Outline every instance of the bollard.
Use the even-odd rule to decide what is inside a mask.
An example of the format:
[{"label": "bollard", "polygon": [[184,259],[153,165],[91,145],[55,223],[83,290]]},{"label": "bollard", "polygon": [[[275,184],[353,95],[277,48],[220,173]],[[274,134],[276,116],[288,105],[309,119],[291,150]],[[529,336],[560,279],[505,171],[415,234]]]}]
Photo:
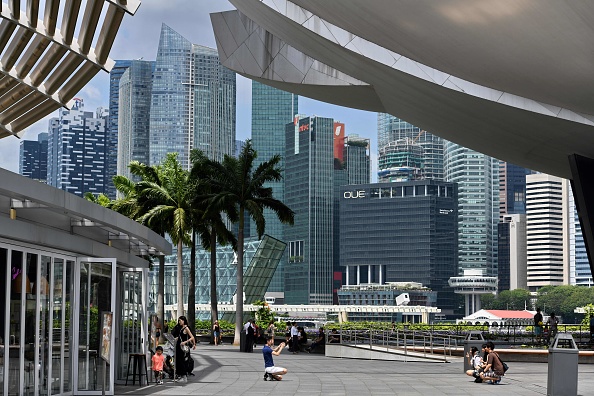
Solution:
[{"label": "bollard", "polygon": [[470,369],[474,369],[469,362],[468,355],[472,347],[474,346],[478,348],[479,352],[481,351],[481,347],[485,342],[482,332],[478,331],[470,331],[463,342],[464,348],[464,363],[463,367],[465,372]]},{"label": "bollard", "polygon": [[547,395],[552,396],[576,396],[578,383],[578,363],[579,351],[572,335],[564,333],[558,333],[549,349],[548,362]]}]

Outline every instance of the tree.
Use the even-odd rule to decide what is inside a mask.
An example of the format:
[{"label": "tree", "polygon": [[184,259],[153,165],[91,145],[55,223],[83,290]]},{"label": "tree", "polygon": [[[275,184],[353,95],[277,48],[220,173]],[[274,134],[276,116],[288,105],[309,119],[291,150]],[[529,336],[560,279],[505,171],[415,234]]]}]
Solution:
[{"label": "tree", "polygon": [[497,296],[490,294],[481,295],[481,306],[485,309],[517,310],[532,309],[531,300],[531,296],[529,291],[524,289],[516,289],[514,290],[505,290],[498,294]]},{"label": "tree", "polygon": [[[208,159],[201,150],[192,150],[191,155],[192,167],[190,171],[190,178],[193,189],[191,203],[193,208],[192,229],[192,247],[190,275],[190,283],[193,288],[195,273],[195,234],[199,233],[202,246],[205,250],[210,251],[210,290],[211,312],[211,332],[215,322],[218,318],[217,277],[216,268],[216,254],[217,240],[223,246],[229,243],[236,247],[236,238],[227,228],[220,211],[207,213],[206,209],[208,205],[206,199],[212,192],[209,172],[212,168],[208,166]],[[188,317],[191,322],[195,320],[195,290],[190,290],[188,296]]]},{"label": "tree", "polygon": [[585,306],[594,300],[594,289],[583,286],[576,286],[564,285],[562,286],[547,286],[538,290],[537,295],[537,306],[541,308],[547,315],[553,312],[558,316],[562,316],[565,323],[578,322],[578,315],[574,313],[574,308]]},{"label": "tree", "polygon": [[254,220],[259,238],[264,234],[265,229],[264,208],[270,209],[279,219],[284,224],[294,224],[294,212],[282,202],[273,197],[272,188],[263,186],[266,182],[280,181],[282,177],[282,172],[278,165],[281,159],[278,155],[273,156],[270,160],[263,162],[254,171],[253,164],[258,155],[253,148],[250,140],[247,140],[238,158],[231,157],[226,155],[221,163],[210,161],[212,180],[210,181],[213,191],[207,200],[208,204],[207,211],[211,213],[226,212],[232,217],[237,216],[238,230],[236,251],[237,255],[236,323],[234,344],[238,344],[243,322],[243,260],[245,216]]},{"label": "tree", "polygon": [[141,181],[137,183],[138,187],[139,199],[147,209],[145,213],[140,216],[139,221],[151,227],[160,227],[166,231],[177,248],[177,316],[184,315],[183,300],[183,245],[189,246],[192,242],[190,237],[192,210],[190,203],[191,192],[193,191],[189,178],[189,172],[183,169],[177,158],[177,153],[169,153],[159,168],[160,183],[149,181]]},{"label": "tree", "polygon": [[[109,207],[113,210],[137,221],[149,209],[149,203],[139,198],[140,194],[140,189],[146,184],[138,184],[132,180],[124,176],[118,175],[113,178],[114,185],[118,191],[123,196],[110,203]],[[146,165],[136,161],[132,161],[129,165],[130,173],[138,178],[142,181],[155,183],[161,185],[161,180],[159,167]],[[160,255],[159,260],[157,303],[157,315],[161,323],[165,324],[164,311],[164,285],[165,257]],[[154,224],[151,226],[144,224],[163,237],[165,236],[165,230],[161,224]]]}]

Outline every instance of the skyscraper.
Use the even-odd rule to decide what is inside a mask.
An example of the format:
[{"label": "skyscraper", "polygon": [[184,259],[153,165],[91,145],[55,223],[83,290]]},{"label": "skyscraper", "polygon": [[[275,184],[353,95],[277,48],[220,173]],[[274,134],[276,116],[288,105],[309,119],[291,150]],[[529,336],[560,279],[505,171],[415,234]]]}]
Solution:
[{"label": "skyscraper", "polygon": [[544,286],[569,284],[569,185],[568,180],[545,174],[526,175],[526,211],[527,233],[527,284],[530,291],[535,291]]},{"label": "skyscraper", "polygon": [[128,60],[116,60],[114,66],[110,72],[109,112],[107,128],[107,134],[106,173],[107,177],[106,184],[106,195],[113,199],[115,198],[116,192],[112,179],[118,172],[118,158],[119,154],[118,150],[119,130],[118,126],[119,112],[119,86],[120,78],[130,65],[132,61]]},{"label": "skyscraper", "polygon": [[458,263],[460,274],[466,269],[484,269],[487,276],[497,276],[497,225],[499,217],[498,190],[498,160],[448,141],[444,141],[444,172],[446,181],[458,183]]},{"label": "skyscraper", "polygon": [[591,287],[593,283],[593,279],[586,250],[585,243],[576,207],[573,193],[570,188],[569,198],[570,230],[570,275],[569,283],[573,285],[583,285]]},{"label": "skyscraper", "polygon": [[[272,188],[274,197],[284,202],[285,194],[284,184],[286,179],[284,171],[286,145],[285,133],[286,125],[292,121],[294,116],[298,113],[298,96],[257,82],[252,80],[252,145],[258,156],[255,162],[254,167],[276,155],[280,155],[281,159],[279,165],[283,172],[283,180],[276,182],[269,182],[264,186]],[[277,217],[269,209],[265,209],[264,213],[267,234],[284,242],[284,227]],[[284,267],[287,260],[286,251],[278,266],[269,288],[269,292],[284,292]],[[251,226],[252,233],[256,233],[256,226]]]},{"label": "skyscraper", "polygon": [[119,80],[119,101],[118,105],[119,113],[117,126],[119,131],[117,165],[117,174],[131,178],[128,166],[131,161],[138,161],[145,164],[149,164],[149,137],[151,96],[152,88],[152,76],[155,62],[139,60],[130,61],[128,67]]},{"label": "skyscraper", "polygon": [[[417,144],[423,148],[423,160],[424,164],[423,171],[423,176],[425,179],[440,180],[444,180],[444,152],[443,139],[419,128],[407,122],[389,114],[382,113],[378,113],[378,155],[384,147],[394,143],[398,140],[408,138],[413,144]],[[389,148],[385,152],[390,153]],[[391,163],[386,160],[386,164]]]},{"label": "skyscraper", "polygon": [[333,176],[334,165],[333,142],[334,122],[331,118],[315,117],[297,119],[286,127],[285,190],[285,202],[295,213],[294,226],[285,227],[285,238],[288,245],[288,261],[285,267],[285,302],[289,304],[332,304],[333,252],[333,193],[334,189]]},{"label": "skyscraper", "polygon": [[168,152],[177,152],[179,161],[184,168],[189,168],[189,151],[194,148],[200,149],[211,159],[222,160],[225,155],[233,155],[235,151],[236,97],[236,74],[221,66],[217,51],[211,48],[193,44],[163,23],[161,31],[154,76],[151,105],[150,126],[150,165],[160,164]]},{"label": "skyscraper", "polygon": [[96,113],[84,111],[83,99],[76,99],[72,110],[59,109],[59,119],[52,119],[49,124],[48,153],[48,184],[49,184],[80,196],[87,192],[97,194],[106,192],[106,128],[108,116],[108,111],[103,108],[97,108]]},{"label": "skyscraper", "polygon": [[20,141],[19,174],[20,174],[26,177],[41,181],[45,183],[47,178],[48,139],[48,133],[39,133],[38,136],[37,141],[27,140]]},{"label": "skyscraper", "polygon": [[370,139],[361,137],[356,134],[353,134],[346,136],[344,148],[344,160],[347,176],[347,184],[363,184],[370,183],[371,179],[370,143]]}]

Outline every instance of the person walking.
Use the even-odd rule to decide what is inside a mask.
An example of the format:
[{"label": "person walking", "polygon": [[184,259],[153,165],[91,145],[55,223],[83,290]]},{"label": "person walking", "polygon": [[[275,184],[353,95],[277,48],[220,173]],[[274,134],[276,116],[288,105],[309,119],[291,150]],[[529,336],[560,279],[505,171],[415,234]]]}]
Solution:
[{"label": "person walking", "polygon": [[543,329],[543,317],[541,311],[539,307],[536,309],[536,313],[533,318],[534,322],[534,334],[536,338],[536,343],[541,343],[542,339]]},{"label": "person walking", "polygon": [[245,352],[252,353],[253,351],[255,330],[252,324],[252,319],[248,319],[248,320],[244,327],[245,332],[246,336],[245,343]]},{"label": "person walking", "polygon": [[297,327],[296,322],[292,322],[291,332],[292,346],[292,353],[295,354],[299,352],[299,331]]},{"label": "person walking", "polygon": [[187,369],[189,365],[188,361],[191,359],[190,352],[190,348],[195,349],[196,345],[195,339],[188,325],[188,319],[184,316],[180,316],[177,324],[172,331],[172,336],[177,338],[175,353],[175,368],[176,380],[183,382],[187,382],[187,377],[192,371]]},{"label": "person walking", "polygon": [[219,345],[221,341],[220,336],[221,338],[220,329],[220,328],[218,320],[215,320],[213,327],[213,334],[215,347]]},{"label": "person walking", "polygon": [[559,320],[556,316],[554,312],[551,312],[549,319],[547,322],[548,326],[549,326],[549,330],[547,343],[549,343],[549,344],[553,341],[556,336],[558,332],[558,326]]}]

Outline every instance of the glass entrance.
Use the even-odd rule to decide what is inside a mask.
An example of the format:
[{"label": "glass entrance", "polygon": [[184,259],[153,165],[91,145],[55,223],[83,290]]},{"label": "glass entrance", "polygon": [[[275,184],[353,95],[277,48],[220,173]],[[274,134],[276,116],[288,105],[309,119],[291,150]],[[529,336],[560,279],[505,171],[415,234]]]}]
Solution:
[{"label": "glass entrance", "polygon": [[120,380],[125,380],[128,368],[129,354],[134,353],[143,353],[145,350],[143,341],[147,339],[144,333],[146,328],[147,318],[144,303],[143,293],[146,292],[142,289],[144,272],[140,271],[121,271],[118,278],[119,284],[119,316],[121,321],[118,337],[119,341],[117,345],[118,347],[119,370],[116,378]]},{"label": "glass entrance", "polygon": [[113,376],[114,358],[113,347],[110,352],[110,365],[106,366],[104,362],[100,357],[100,345],[102,341],[101,317],[103,312],[115,312],[115,301],[114,297],[116,264],[114,259],[103,259],[81,258],[79,262],[79,281],[78,285],[80,292],[79,304],[77,312],[78,328],[77,393],[102,391],[104,372],[106,376],[106,393],[113,394],[111,386]]}]

